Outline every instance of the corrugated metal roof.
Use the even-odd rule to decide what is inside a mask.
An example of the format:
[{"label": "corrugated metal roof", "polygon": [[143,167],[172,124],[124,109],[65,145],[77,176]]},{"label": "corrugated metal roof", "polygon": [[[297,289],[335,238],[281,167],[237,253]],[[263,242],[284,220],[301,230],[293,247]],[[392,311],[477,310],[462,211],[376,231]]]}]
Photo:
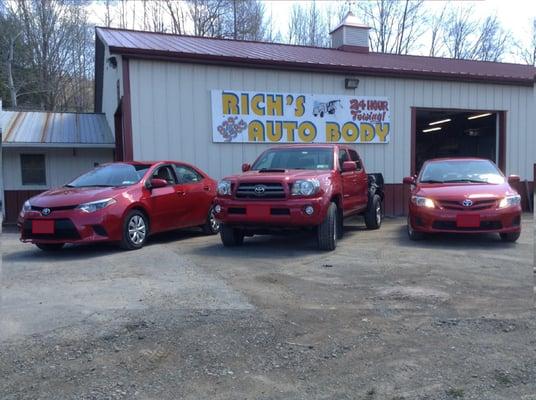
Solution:
[{"label": "corrugated metal roof", "polygon": [[172,58],[189,61],[246,64],[261,66],[295,67],[302,69],[333,71],[378,75],[410,76],[428,78],[494,82],[533,85],[536,73],[536,68],[527,65],[452,59],[433,57],[402,55],[379,53],[359,53],[334,49],[247,41],[242,41],[116,29],[98,27],[97,33],[101,40],[110,47],[110,51],[131,56],[162,58]]},{"label": "corrugated metal roof", "polygon": [[114,138],[107,122],[104,114],[78,113],[25,112],[21,111],[0,111],[0,125],[2,129],[2,144],[21,144],[60,145],[91,146],[114,145]]}]

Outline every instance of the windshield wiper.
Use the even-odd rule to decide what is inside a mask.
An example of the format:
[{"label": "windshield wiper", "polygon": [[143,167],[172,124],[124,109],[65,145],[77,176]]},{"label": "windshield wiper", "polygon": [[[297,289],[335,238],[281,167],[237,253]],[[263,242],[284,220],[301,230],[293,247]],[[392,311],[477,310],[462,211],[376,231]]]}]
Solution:
[{"label": "windshield wiper", "polygon": [[79,187],[113,187],[113,185],[98,184],[94,184],[92,185],[86,185],[76,186]]},{"label": "windshield wiper", "polygon": [[454,180],[448,180],[443,182],[448,183],[485,183],[487,184],[488,182],[483,180],[469,179],[456,179]]},{"label": "windshield wiper", "polygon": [[444,183],[444,181],[437,180],[433,180],[429,179],[431,180],[422,180],[418,183]]},{"label": "windshield wiper", "polygon": [[258,172],[262,173],[265,172],[285,172],[285,169],[277,168],[261,168]]},{"label": "windshield wiper", "polygon": [[75,188],[76,186],[68,184],[67,184],[65,185],[64,186],[64,187],[71,188]]}]

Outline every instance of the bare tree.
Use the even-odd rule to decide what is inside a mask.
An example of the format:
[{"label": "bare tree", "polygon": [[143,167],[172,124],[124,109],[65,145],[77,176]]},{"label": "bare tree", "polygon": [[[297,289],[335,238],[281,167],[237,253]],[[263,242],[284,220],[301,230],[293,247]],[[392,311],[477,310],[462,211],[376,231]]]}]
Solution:
[{"label": "bare tree", "polygon": [[173,0],[165,0],[165,4],[167,9],[167,12],[171,19],[172,23],[171,28],[171,32],[177,34],[181,34],[185,33],[186,18],[184,10],[182,6],[181,1]]},{"label": "bare tree", "polygon": [[499,20],[496,16],[489,16],[481,21],[475,18],[472,7],[458,7],[448,11],[440,28],[442,33],[440,38],[445,51],[444,55],[451,58],[480,60],[487,61],[500,61],[510,46],[509,35],[502,27]]},{"label": "bare tree", "polygon": [[438,55],[441,50],[441,43],[440,36],[444,18],[447,12],[449,3],[446,3],[442,8],[440,12],[429,17],[426,22],[429,27],[430,37],[431,35],[430,41],[429,56],[433,57]]},{"label": "bare tree", "polygon": [[475,33],[478,27],[472,17],[473,13],[473,7],[459,7],[450,10],[445,17],[443,25],[442,40],[446,50],[446,55],[451,58],[466,59],[472,58],[472,54],[474,46],[471,38]]},{"label": "bare tree", "polygon": [[532,18],[531,37],[529,44],[525,47],[518,45],[517,48],[519,56],[523,59],[524,62],[530,65],[536,65],[536,17]]},{"label": "bare tree", "polygon": [[380,52],[403,54],[409,53],[414,47],[418,40],[424,33],[424,27],[422,23],[424,10],[422,0],[409,0],[401,1],[379,0],[360,2],[356,4],[357,9],[356,14],[362,16],[366,24],[370,26],[371,30],[370,43],[372,50]]},{"label": "bare tree", "polygon": [[292,6],[288,30],[288,43],[293,44],[325,47],[329,45],[329,29],[327,19],[325,14],[321,12],[317,6],[315,1],[305,5],[306,4],[297,3]]},{"label": "bare tree", "polygon": [[502,29],[499,21],[496,16],[488,16],[481,24],[478,31],[478,36],[474,44],[471,58],[486,61],[500,61],[506,50],[509,45],[509,34]]}]

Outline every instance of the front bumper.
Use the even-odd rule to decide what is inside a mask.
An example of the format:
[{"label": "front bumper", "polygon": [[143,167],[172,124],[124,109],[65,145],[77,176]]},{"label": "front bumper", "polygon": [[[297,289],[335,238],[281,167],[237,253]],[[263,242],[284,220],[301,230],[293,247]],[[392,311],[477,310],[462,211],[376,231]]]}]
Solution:
[{"label": "front bumper", "polygon": [[[22,242],[39,243],[87,243],[109,241],[118,241],[121,237],[121,218],[113,214],[107,213],[106,210],[100,210],[93,213],[86,213],[80,210],[53,211],[49,216],[42,216],[40,212],[34,211],[30,211],[19,215],[17,223],[21,235],[20,239]],[[44,234],[36,234],[32,232],[32,220],[54,220],[54,233]]]},{"label": "front bumper", "polygon": [[[513,233],[521,231],[521,206],[516,206],[503,209],[497,209],[495,208],[473,212],[441,209],[429,209],[411,204],[409,211],[409,221],[413,229],[418,232],[429,233],[445,233],[449,232],[458,233]],[[480,226],[476,227],[459,227],[457,224],[457,216],[464,214],[478,214],[480,217]]]},{"label": "front bumper", "polygon": [[[251,227],[286,227],[290,228],[309,227],[318,225],[324,220],[327,208],[322,197],[314,198],[301,198],[272,201],[246,201],[229,198],[217,197],[215,203],[221,207],[221,211],[215,214],[218,221],[231,225]],[[306,214],[305,208],[309,206],[313,206],[313,213],[310,215]]]}]

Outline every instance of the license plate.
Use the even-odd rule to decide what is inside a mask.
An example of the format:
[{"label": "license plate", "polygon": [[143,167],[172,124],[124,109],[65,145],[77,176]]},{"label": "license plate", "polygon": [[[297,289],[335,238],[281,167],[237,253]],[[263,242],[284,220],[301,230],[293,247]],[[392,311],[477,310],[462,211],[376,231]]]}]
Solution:
[{"label": "license plate", "polygon": [[476,214],[465,214],[463,215],[457,215],[456,222],[457,227],[462,228],[479,228],[480,226],[480,215]]},{"label": "license plate", "polygon": [[251,205],[247,207],[247,213],[248,217],[257,218],[264,218],[269,216],[270,214],[270,208],[267,206],[255,205]]},{"label": "license plate", "polygon": [[52,220],[33,220],[32,223],[32,233],[35,234],[54,234],[54,221]]}]

